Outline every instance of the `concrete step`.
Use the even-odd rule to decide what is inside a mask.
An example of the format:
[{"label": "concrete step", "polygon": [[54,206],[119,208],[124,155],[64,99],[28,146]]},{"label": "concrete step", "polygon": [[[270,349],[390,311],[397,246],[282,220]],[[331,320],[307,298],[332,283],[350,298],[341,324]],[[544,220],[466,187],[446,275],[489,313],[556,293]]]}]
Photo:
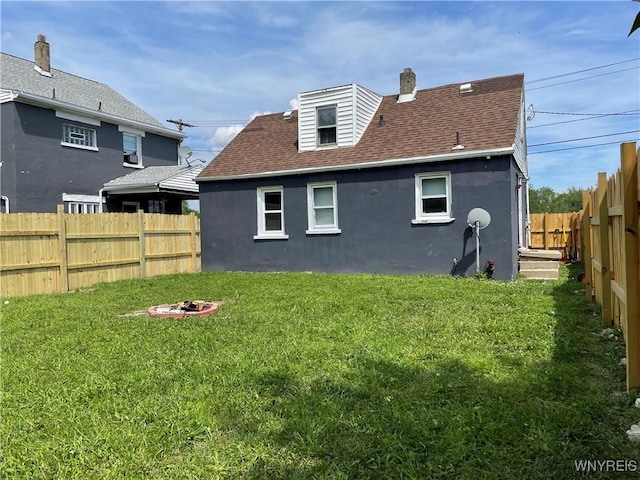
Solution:
[{"label": "concrete step", "polygon": [[521,268],[519,273],[524,277],[528,279],[545,280],[558,280],[559,276],[559,273],[557,269],[548,269],[544,270],[542,269],[530,270],[526,270]]},{"label": "concrete step", "polygon": [[521,269],[534,270],[538,270],[555,269],[559,269],[559,264],[557,261],[541,260],[526,260],[520,259],[520,265]]},{"label": "concrete step", "polygon": [[560,260],[562,255],[560,251],[556,250],[536,250],[531,249],[525,250],[520,252],[520,259],[528,258],[545,259],[556,260]]}]

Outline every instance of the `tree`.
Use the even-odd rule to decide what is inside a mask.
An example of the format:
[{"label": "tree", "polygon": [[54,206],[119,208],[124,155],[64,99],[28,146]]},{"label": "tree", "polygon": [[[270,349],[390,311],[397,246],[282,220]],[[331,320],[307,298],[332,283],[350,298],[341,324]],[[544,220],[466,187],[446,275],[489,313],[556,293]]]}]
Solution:
[{"label": "tree", "polygon": [[552,188],[544,187],[537,189],[531,185],[529,189],[529,205],[531,213],[565,213],[579,211],[582,207],[582,190],[575,187],[571,187],[564,192],[558,194]]},{"label": "tree", "polygon": [[182,200],[182,214],[184,215],[188,215],[194,212],[197,217],[200,217],[200,213],[198,210],[192,209],[189,205],[187,200]]},{"label": "tree", "polygon": [[555,191],[548,187],[542,187],[538,189],[534,188],[532,184],[529,189],[529,207],[531,213],[544,213],[551,212],[553,203],[557,195]]}]

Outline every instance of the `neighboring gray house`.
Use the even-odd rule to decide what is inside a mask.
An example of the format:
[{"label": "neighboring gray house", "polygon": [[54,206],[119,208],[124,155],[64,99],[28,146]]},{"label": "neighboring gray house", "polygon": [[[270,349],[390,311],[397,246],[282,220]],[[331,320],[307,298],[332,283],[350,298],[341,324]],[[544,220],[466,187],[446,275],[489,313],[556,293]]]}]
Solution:
[{"label": "neighboring gray house", "polygon": [[199,175],[203,270],[363,272],[472,275],[476,272],[474,239],[466,218],[471,208],[482,207],[492,215],[492,224],[481,232],[480,257],[482,268],[493,262],[495,279],[512,279],[516,276],[518,247],[524,244],[527,222],[527,170],[523,74],[518,74],[418,90],[415,75],[409,68],[400,74],[400,94],[382,96],[353,84],[298,94],[298,110],[255,117]]},{"label": "neighboring gray house", "polygon": [[113,195],[101,193],[105,183],[132,172],[142,170],[149,166],[178,166],[178,147],[185,134],[166,127],[147,113],[106,85],[58,70],[50,66],[50,46],[41,34],[35,44],[35,62],[1,53],[0,109],[1,145],[0,194],[3,212],[55,212],[57,205],[64,203],[66,211],[74,213],[129,210],[134,204],[146,211],[178,211],[183,198],[193,198],[191,191],[169,190],[154,192],[124,194],[115,191]]},{"label": "neighboring gray house", "polygon": [[106,197],[107,210],[112,211],[135,212],[144,207],[151,213],[182,214],[182,201],[170,202],[162,199],[162,196],[168,197],[175,196],[176,192],[180,192],[180,198],[198,200],[198,186],[193,179],[203,170],[204,165],[200,163],[191,165],[151,166],[133,172],[105,183],[101,195]]}]

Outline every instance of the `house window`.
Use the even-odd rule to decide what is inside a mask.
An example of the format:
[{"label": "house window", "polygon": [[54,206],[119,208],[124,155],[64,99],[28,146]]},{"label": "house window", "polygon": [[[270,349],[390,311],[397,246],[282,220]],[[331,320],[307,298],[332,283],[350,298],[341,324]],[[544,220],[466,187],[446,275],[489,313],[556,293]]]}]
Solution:
[{"label": "house window", "polygon": [[326,145],[335,145],[337,142],[337,118],[336,111],[337,107],[335,106],[317,107],[317,141],[319,146]]},{"label": "house window", "polygon": [[67,209],[68,213],[73,214],[82,214],[99,213],[99,205],[100,204],[96,203],[69,202]]},{"label": "house window", "polygon": [[415,218],[412,223],[446,223],[454,220],[451,215],[451,197],[450,176],[450,172],[438,172],[436,173],[423,173],[415,175]]},{"label": "house window", "polygon": [[8,213],[10,212],[9,205],[9,198],[6,196],[1,196],[0,199],[0,213]]},{"label": "house window", "polygon": [[124,166],[142,166],[141,147],[142,142],[141,140],[141,136],[135,134],[123,132],[123,152]]},{"label": "house window", "polygon": [[257,221],[257,234],[253,239],[286,239],[289,237],[285,233],[284,218],[283,195],[283,186],[272,186],[270,187],[259,187],[257,190],[257,210],[258,214]]},{"label": "house window", "polygon": [[63,134],[62,145],[66,146],[96,150],[97,150],[96,137],[96,132],[94,129],[90,129],[67,124],[63,124]]},{"label": "house window", "polygon": [[165,204],[164,200],[149,200],[148,203],[148,212],[151,213],[164,213],[165,211]]},{"label": "house window", "polygon": [[308,227],[307,234],[335,234],[342,233],[338,226],[337,193],[336,182],[323,182],[321,183],[310,183],[307,187],[308,221]]},{"label": "house window", "polygon": [[122,212],[127,213],[137,213],[140,208],[140,206],[139,202],[126,201],[122,201]]}]

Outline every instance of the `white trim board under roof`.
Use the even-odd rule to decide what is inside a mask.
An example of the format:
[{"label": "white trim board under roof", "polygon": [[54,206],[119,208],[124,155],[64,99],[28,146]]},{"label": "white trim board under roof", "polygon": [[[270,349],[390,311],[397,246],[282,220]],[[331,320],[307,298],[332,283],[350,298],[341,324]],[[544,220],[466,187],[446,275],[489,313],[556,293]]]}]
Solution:
[{"label": "white trim board under roof", "polygon": [[326,166],[277,171],[273,171],[251,174],[247,174],[224,176],[215,176],[201,177],[194,179],[197,183],[201,182],[225,180],[260,178],[322,172],[341,171],[371,168],[427,163],[465,159],[480,157],[488,157],[513,154],[515,148],[513,147],[471,151],[461,151],[457,153],[444,154],[428,156],[385,160],[353,164]]}]

